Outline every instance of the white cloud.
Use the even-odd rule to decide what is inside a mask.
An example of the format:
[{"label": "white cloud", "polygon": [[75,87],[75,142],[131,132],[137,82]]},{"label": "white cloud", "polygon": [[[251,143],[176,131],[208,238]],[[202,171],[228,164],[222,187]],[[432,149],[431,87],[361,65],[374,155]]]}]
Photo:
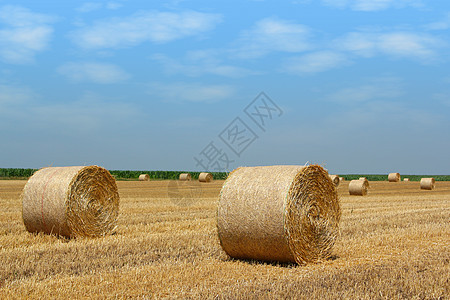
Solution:
[{"label": "white cloud", "polygon": [[103,8],[104,7],[107,9],[111,10],[115,10],[120,8],[121,6],[122,8],[122,4],[115,2],[109,2],[105,4],[104,3],[96,2],[87,2],[85,3],[84,3],[79,7],[76,10],[82,13],[87,13],[95,11]]},{"label": "white cloud", "polygon": [[0,107],[3,108],[7,106],[11,106],[24,103],[25,102],[26,102],[33,97],[28,89],[2,84],[0,84]]},{"label": "white cloud", "polygon": [[254,25],[252,29],[243,32],[238,42],[238,46],[235,50],[237,56],[241,58],[258,58],[268,54],[271,52],[288,52],[292,53],[305,51],[312,47],[308,39],[311,31],[305,26],[288,21],[271,18],[267,18],[259,21]]},{"label": "white cloud", "polygon": [[378,11],[387,9],[392,8],[401,8],[409,6],[418,7],[422,6],[422,0],[321,0],[325,5],[335,7],[341,8],[345,8],[349,7],[350,9],[358,11]]},{"label": "white cloud", "polygon": [[400,32],[374,33],[370,32],[355,32],[349,34],[342,38],[338,39],[335,43],[340,50],[349,51],[361,56],[367,57],[371,57],[377,54],[384,54],[396,57],[403,57],[415,59],[418,59],[424,62],[428,61],[436,57],[436,50],[441,47],[443,43],[436,38],[422,33]]},{"label": "white cloud", "polygon": [[101,9],[102,5],[102,3],[94,2],[85,2],[87,3],[83,3],[79,8],[78,6],[77,11],[84,13],[86,13],[91,12],[96,10]]},{"label": "white cloud", "polygon": [[446,30],[450,28],[450,13],[447,13],[445,17],[442,20],[431,23],[425,26],[426,29],[431,30]]},{"label": "white cloud", "polygon": [[198,50],[198,51],[189,52],[184,60],[180,62],[170,58],[163,54],[157,54],[152,56],[152,58],[163,66],[165,72],[169,74],[182,74],[187,76],[196,77],[208,74],[234,78],[244,77],[253,74],[257,73],[242,67],[230,65],[223,62],[219,56],[224,54],[219,51]]},{"label": "white cloud", "polygon": [[135,46],[144,42],[164,43],[190,36],[198,35],[214,28],[221,20],[221,15],[204,13],[192,11],[187,11],[179,13],[150,11],[136,13],[128,17],[120,18],[115,18],[97,21],[94,25],[90,26],[84,27],[72,33],[73,42],[79,46],[86,49],[118,48]]},{"label": "white cloud", "polygon": [[235,94],[235,89],[229,85],[220,84],[210,85],[198,83],[186,83],[182,82],[167,84],[159,82],[150,83],[150,94],[157,96],[163,101],[174,102],[182,102],[186,101],[191,102],[205,102],[209,103],[223,100],[231,97]]},{"label": "white cloud", "polygon": [[342,65],[348,63],[348,61],[344,55],[340,53],[329,51],[319,51],[300,56],[287,59],[284,64],[283,70],[292,73],[311,73],[322,72]]},{"label": "white cloud", "polygon": [[84,81],[90,81],[95,83],[106,84],[110,84],[120,82],[125,80],[129,78],[129,74],[128,74],[117,66],[112,64],[103,63],[87,62],[70,62],[63,65],[58,68],[58,72],[71,80],[79,82]]},{"label": "white cloud", "polygon": [[8,63],[19,64],[23,64],[33,62],[35,54],[44,50],[48,47],[53,31],[52,27],[48,25],[56,20],[55,18],[47,15],[32,12],[28,9],[17,6],[12,6],[8,5],[0,8],[0,22],[6,25],[0,32],[0,59]]},{"label": "white cloud", "polygon": [[396,78],[386,77],[388,78],[381,78],[369,81],[369,83],[361,84],[357,86],[343,88],[325,96],[325,99],[347,105],[356,105],[367,102],[384,100],[389,99],[394,99],[404,94],[404,91],[402,87],[402,82]]}]

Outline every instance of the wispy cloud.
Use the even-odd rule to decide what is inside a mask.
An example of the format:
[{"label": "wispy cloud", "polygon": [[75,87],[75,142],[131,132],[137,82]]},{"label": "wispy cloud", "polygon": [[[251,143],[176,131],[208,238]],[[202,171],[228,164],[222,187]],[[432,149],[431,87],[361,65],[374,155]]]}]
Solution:
[{"label": "wispy cloud", "polygon": [[381,78],[373,79],[368,82],[351,87],[346,87],[338,90],[326,96],[325,99],[347,105],[357,105],[373,101],[379,101],[398,98],[404,94],[403,85],[400,79],[392,77]]},{"label": "wispy cloud", "polygon": [[319,51],[317,52],[309,53],[302,56],[289,58],[284,63],[282,69],[287,72],[296,74],[303,73],[314,73],[326,71],[343,65],[349,63],[348,59],[342,54],[337,52],[329,51]]},{"label": "wispy cloud", "polygon": [[429,30],[446,30],[450,28],[450,12],[448,12],[441,20],[434,22],[431,23],[426,25],[425,28]]},{"label": "wispy cloud", "polygon": [[220,101],[232,97],[235,92],[235,88],[229,85],[221,84],[209,84],[179,82],[167,84],[160,82],[155,82],[150,84],[149,94],[156,96],[162,101],[173,102],[203,102],[210,103]]},{"label": "wispy cloud", "polygon": [[97,2],[87,2],[85,3],[84,3],[79,7],[76,10],[82,13],[87,13],[95,11],[104,8],[111,10],[115,10],[123,6],[122,5],[122,4],[115,2],[109,2],[105,3]]},{"label": "wispy cloud", "polygon": [[0,23],[6,24],[0,31],[0,57],[4,62],[16,64],[24,64],[33,62],[35,54],[44,50],[48,47],[54,29],[49,24],[55,22],[56,18],[48,15],[35,13],[24,7],[8,5],[0,7]]},{"label": "wispy cloud", "polygon": [[360,11],[378,11],[387,9],[392,8],[401,8],[409,6],[418,7],[422,6],[423,4],[421,0],[321,0],[325,5],[340,8],[349,8],[353,10]]},{"label": "wispy cloud", "polygon": [[110,84],[120,82],[128,79],[130,75],[117,66],[112,64],[105,63],[87,62],[69,62],[59,67],[57,71],[71,80],[78,82],[85,82],[85,81],[103,84]]},{"label": "wispy cloud", "polygon": [[364,32],[354,32],[348,34],[342,38],[337,39],[335,43],[338,49],[351,52],[364,57],[372,57],[378,54],[382,54],[389,55],[394,57],[415,59],[424,62],[434,59],[437,55],[437,50],[442,47],[443,42],[433,36],[422,33],[404,32],[386,32],[382,33]]},{"label": "wispy cloud", "polygon": [[273,52],[289,52],[291,53],[300,52],[311,49],[312,45],[309,41],[310,31],[306,26],[289,21],[272,18],[267,18],[259,21],[254,25],[252,29],[244,31],[237,42],[238,45],[234,51],[237,57],[244,58],[258,58]]},{"label": "wispy cloud", "polygon": [[190,36],[194,36],[212,30],[221,20],[221,16],[217,14],[211,14],[192,11],[187,11],[178,13],[170,12],[148,11],[142,11],[134,14],[128,17],[106,19],[97,21],[91,26],[85,26],[72,33],[73,42],[82,48],[89,49],[119,48],[136,46],[144,42],[164,43]]},{"label": "wispy cloud", "polygon": [[258,73],[245,68],[224,63],[222,58],[219,58],[225,54],[220,51],[212,50],[200,50],[195,51],[189,52],[183,60],[179,61],[173,59],[163,54],[157,54],[152,56],[152,59],[160,63],[167,74],[182,74],[186,76],[195,77],[206,75],[208,74],[234,78],[243,77]]}]

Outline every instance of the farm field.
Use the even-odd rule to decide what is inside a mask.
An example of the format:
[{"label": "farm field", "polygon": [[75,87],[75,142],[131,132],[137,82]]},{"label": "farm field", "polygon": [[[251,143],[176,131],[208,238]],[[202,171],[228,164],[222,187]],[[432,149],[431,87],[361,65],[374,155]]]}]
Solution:
[{"label": "farm field", "polygon": [[450,299],[450,182],[437,182],[435,191],[420,190],[418,182],[389,183],[385,181],[371,182],[368,196],[348,196],[348,181],[342,182],[338,188],[342,209],[341,234],[333,250],[333,258],[322,263],[303,266],[231,259],[221,250],[216,229],[216,206],[223,179],[209,183],[182,183],[175,181],[117,181],[121,200],[119,221],[116,234],[102,238],[69,240],[42,234],[31,234],[26,232],[22,221],[20,195],[26,180],[0,180],[0,298],[170,298],[244,299],[253,298],[338,299]]}]

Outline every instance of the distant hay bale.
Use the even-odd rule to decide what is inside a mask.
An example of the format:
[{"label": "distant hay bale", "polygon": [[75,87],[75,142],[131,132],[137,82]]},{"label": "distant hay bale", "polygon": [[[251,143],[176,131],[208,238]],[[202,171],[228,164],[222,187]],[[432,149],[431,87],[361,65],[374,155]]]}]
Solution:
[{"label": "distant hay bale", "polygon": [[32,232],[41,232],[68,237],[79,237],[83,236],[92,237],[103,236],[115,230],[119,211],[119,195],[115,180],[106,169],[96,166],[75,166],[73,167],[51,167],[40,169],[30,178],[25,186],[21,197],[23,206],[22,211],[23,221],[27,231]]},{"label": "distant hay bale", "polygon": [[199,174],[199,182],[211,182],[213,179],[213,175],[210,173],[203,172]]},{"label": "distant hay bale", "polygon": [[367,180],[367,178],[365,177],[360,177],[359,180]]},{"label": "distant hay bale", "polygon": [[191,179],[191,174],[189,173],[183,173],[179,175],[179,180],[182,181],[190,181]]},{"label": "distant hay bale", "polygon": [[329,176],[331,180],[335,186],[336,187],[338,187],[340,183],[340,179],[338,175],[329,175]]},{"label": "distant hay bale", "polygon": [[404,178],[403,181],[408,182],[411,180],[408,178]]},{"label": "distant hay bale", "polygon": [[363,181],[366,182],[367,188],[369,188],[369,182],[367,178],[365,177],[361,177],[360,176],[359,181]]},{"label": "distant hay bale", "polygon": [[340,182],[346,181],[345,180],[345,178],[343,177],[339,177]]},{"label": "distant hay bale", "polygon": [[420,182],[420,188],[422,189],[429,190],[433,190],[435,187],[435,179],[433,178],[422,178]]},{"label": "distant hay bale", "polygon": [[352,195],[358,195],[363,196],[367,194],[369,185],[367,179],[365,180],[354,180],[350,181],[349,186],[349,194]]},{"label": "distant hay bale", "polygon": [[150,179],[150,178],[149,174],[142,174],[140,175],[139,176],[139,181],[149,181]]},{"label": "distant hay bale", "polygon": [[388,181],[391,182],[399,182],[401,178],[399,173],[390,173],[388,176]]},{"label": "distant hay bale", "polygon": [[319,261],[330,257],[332,248],[339,233],[339,224],[341,213],[340,205],[335,186],[328,177],[328,173],[321,166],[315,165],[308,166],[281,166],[241,167],[230,173],[222,188],[219,199],[217,221],[219,239],[223,249],[230,256],[235,258],[285,262],[296,262],[300,264]]}]

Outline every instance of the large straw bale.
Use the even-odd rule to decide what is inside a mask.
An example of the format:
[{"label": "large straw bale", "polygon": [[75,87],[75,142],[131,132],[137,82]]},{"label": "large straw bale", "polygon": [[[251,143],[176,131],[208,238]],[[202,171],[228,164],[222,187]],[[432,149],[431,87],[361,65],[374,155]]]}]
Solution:
[{"label": "large straw bale", "polygon": [[390,173],[388,176],[388,181],[391,182],[398,182],[402,179],[401,178],[399,173]]},{"label": "large straw bale", "polygon": [[354,180],[350,181],[349,186],[349,194],[352,195],[359,195],[363,196],[367,194],[369,185],[369,184],[366,178],[365,180]]},{"label": "large straw bale", "polygon": [[230,256],[235,258],[300,263],[315,262],[330,257],[332,248],[338,235],[341,210],[335,186],[328,177],[328,173],[320,165],[309,166],[281,166],[241,167],[230,173],[221,190],[217,214],[219,238],[223,249]]},{"label": "large straw bale", "polygon": [[140,175],[139,176],[139,181],[149,181],[150,179],[150,178],[149,174],[142,174]]},{"label": "large straw bale", "polygon": [[403,181],[408,182],[411,180],[408,178],[404,178]]},{"label": "large straw bale", "polygon": [[213,175],[210,173],[203,172],[199,174],[199,182],[211,182],[213,179]]},{"label": "large straw bale", "polygon": [[435,188],[435,179],[433,178],[421,178],[420,184],[420,188],[423,189],[427,190],[431,190]]},{"label": "large straw bale", "polygon": [[25,186],[22,194],[23,214],[24,224],[28,232],[41,232],[69,237],[87,236],[91,237],[102,236],[114,231],[116,227],[119,208],[119,195],[115,180],[106,169],[96,166],[75,166],[73,167],[51,167],[40,169],[30,178]]},{"label": "large straw bale", "polygon": [[340,183],[340,177],[337,175],[329,175],[330,178],[335,186],[338,187]]},{"label": "large straw bale", "polygon": [[191,174],[189,173],[183,173],[179,175],[179,180],[182,181],[190,181],[191,179]]}]

